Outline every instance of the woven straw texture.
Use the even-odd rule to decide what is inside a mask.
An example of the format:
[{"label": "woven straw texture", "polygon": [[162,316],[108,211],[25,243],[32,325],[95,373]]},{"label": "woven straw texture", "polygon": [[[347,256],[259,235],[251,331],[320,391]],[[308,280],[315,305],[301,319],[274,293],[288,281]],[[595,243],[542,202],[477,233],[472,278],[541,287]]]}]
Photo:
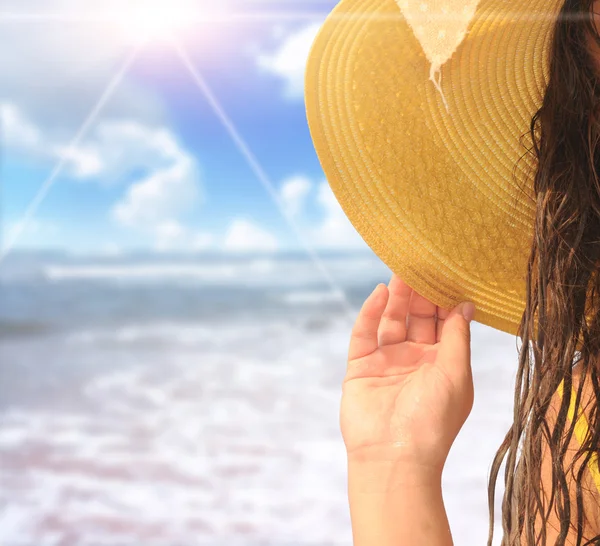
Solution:
[{"label": "woven straw texture", "polygon": [[[550,35],[562,3],[558,0],[483,0],[479,2],[391,0],[342,0],[329,16],[313,44],[306,72],[306,109],[313,142],[331,188],[344,211],[360,235],[388,267],[420,294],[447,310],[468,299],[476,304],[476,321],[515,335],[525,307],[525,277],[533,233],[535,207],[531,158],[523,153],[531,146],[528,124],[541,103],[548,79]],[[458,6],[469,5],[464,14]]]}]

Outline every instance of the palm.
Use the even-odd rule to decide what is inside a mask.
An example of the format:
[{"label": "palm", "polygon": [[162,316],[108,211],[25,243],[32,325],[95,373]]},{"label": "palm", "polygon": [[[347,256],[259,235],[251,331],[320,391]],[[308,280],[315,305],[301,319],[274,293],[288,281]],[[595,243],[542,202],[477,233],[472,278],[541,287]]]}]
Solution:
[{"label": "palm", "polygon": [[[440,308],[415,292],[395,275],[390,282],[388,299],[378,303],[385,308],[383,315],[375,302],[367,300],[354,328],[349,354],[348,369],[344,380],[340,422],[344,439],[348,452],[358,456],[364,453],[388,456],[399,446],[410,444],[429,454],[437,448],[443,459],[444,448],[448,449],[470,411],[473,402],[472,379],[468,374],[448,373],[449,355],[456,355],[456,336],[443,336],[444,323],[450,312]],[[431,464],[443,464],[442,460]]]}]

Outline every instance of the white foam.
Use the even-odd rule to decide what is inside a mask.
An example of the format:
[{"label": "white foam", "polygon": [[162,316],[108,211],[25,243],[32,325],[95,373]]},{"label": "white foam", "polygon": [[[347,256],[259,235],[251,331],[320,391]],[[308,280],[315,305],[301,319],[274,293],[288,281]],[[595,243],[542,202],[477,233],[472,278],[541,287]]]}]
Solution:
[{"label": "white foam", "polygon": [[324,303],[333,302],[344,301],[345,297],[344,292],[334,291],[291,291],[280,298],[285,303],[293,306],[296,305],[319,305]]},{"label": "white foam", "polygon": [[147,283],[181,281],[215,285],[234,284],[241,286],[307,286],[311,284],[329,282],[321,270],[321,266],[342,286],[364,282],[373,279],[380,280],[389,276],[389,269],[375,256],[360,256],[321,258],[320,265],[305,258],[286,259],[278,258],[223,260],[203,263],[174,261],[170,263],[151,261],[128,262],[125,256],[121,261],[106,263],[100,261],[85,263],[42,263],[41,268],[42,274],[49,282],[62,282],[78,280],[113,282],[142,282]]},{"label": "white foam", "polygon": [[233,265],[205,265],[165,264],[154,264],[140,265],[100,265],[78,266],[46,266],[43,271],[46,277],[52,281],[60,281],[77,279],[108,280],[151,280],[177,278],[175,279],[188,278],[205,281],[212,279],[229,280],[237,277],[237,268]]},{"label": "white foam", "polygon": [[[193,350],[175,340],[165,351],[135,353],[140,361],[128,369],[105,368],[83,386],[83,393],[95,409],[74,411],[30,410],[6,412],[0,424],[0,504],[12,509],[0,512],[0,533],[5,544],[57,544],[76,533],[79,546],[194,544],[352,544],[347,502],[345,449],[339,428],[339,408],[350,324],[341,320],[309,333],[287,324],[230,324]],[[483,544],[487,535],[486,479],[491,458],[506,430],[498,415],[510,423],[512,394],[511,383],[515,361],[513,338],[473,324],[473,367],[476,386],[475,408],[451,452],[444,477],[446,505],[456,544]],[[49,517],[61,523],[56,529],[42,527]]]}]

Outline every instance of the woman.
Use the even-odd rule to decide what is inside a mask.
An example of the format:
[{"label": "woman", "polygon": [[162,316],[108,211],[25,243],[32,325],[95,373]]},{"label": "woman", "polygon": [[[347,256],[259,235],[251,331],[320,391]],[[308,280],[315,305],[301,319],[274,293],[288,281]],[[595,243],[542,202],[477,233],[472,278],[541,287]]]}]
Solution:
[{"label": "woman", "polygon": [[[522,340],[515,397],[515,420],[493,462],[489,485],[490,532],[488,546],[492,543],[494,490],[500,466],[506,458],[506,487],[502,511],[503,545],[573,545],[600,544],[600,471],[597,458],[600,447],[600,424],[597,413],[600,394],[600,319],[598,302],[600,251],[600,183],[598,172],[600,145],[600,42],[592,10],[600,12],[600,0],[564,0],[552,34],[550,71],[542,103],[529,120],[536,167],[533,178],[535,218],[533,235],[528,250],[525,304],[518,331]],[[411,288],[395,274],[388,285],[379,285],[365,302],[352,331],[339,420],[348,454],[350,508],[355,546],[445,546],[453,544],[442,498],[441,478],[446,456],[472,408],[474,395],[470,359],[470,324],[474,308],[464,302],[447,310]],[[369,30],[346,26],[362,43],[352,49],[352,64],[341,56],[332,25],[313,53],[307,80],[307,107],[314,140],[328,178],[346,212],[364,239],[398,271],[409,261],[415,284],[429,273],[417,256],[409,254],[405,261],[393,262],[393,254],[405,251],[398,246],[388,253],[384,238],[365,221],[367,205],[376,200],[376,192],[357,192],[354,200],[364,199],[363,207],[354,209],[345,193],[352,191],[349,181],[361,176],[374,178],[379,164],[384,175],[386,157],[412,167],[410,174],[417,180],[419,164],[401,155],[410,140],[398,131],[393,139],[390,118],[396,115],[395,96],[403,99],[402,105],[416,104],[420,115],[434,103],[419,103],[419,94],[385,83],[395,63],[403,63],[403,77],[412,78],[411,68],[421,78],[425,56],[394,27],[408,21],[431,62],[423,24],[419,26],[417,15],[430,9],[426,2],[411,11],[411,1],[397,2],[405,9],[402,22],[390,22],[396,7],[392,1],[344,0],[350,15],[377,7],[382,24],[369,15]],[[367,116],[353,126],[354,140],[363,139],[350,167],[341,138],[353,131],[339,128],[341,115],[359,116],[371,81],[354,76],[363,60],[381,100],[391,101],[373,116],[382,125],[369,133]],[[481,32],[507,32],[508,24],[498,19],[495,27],[484,26],[484,14],[498,11],[504,4],[526,16],[524,5],[543,11],[543,3],[484,0],[478,10]],[[449,79],[471,61],[470,75],[487,62],[472,51],[499,43],[483,38],[455,60]],[[428,145],[425,129],[415,137],[419,116],[398,121],[419,143],[413,153]],[[463,90],[454,80],[443,87],[446,111],[461,111],[450,95]],[[320,83],[337,69],[334,61],[322,62],[316,56],[338,60],[343,77],[337,87]],[[385,204],[389,207],[411,188],[405,183],[401,191],[390,192]],[[369,154],[376,158],[369,169],[359,166]],[[401,213],[387,213],[378,215],[389,223]],[[491,312],[485,316],[474,298],[479,315],[493,325]],[[441,112],[436,126],[440,131],[448,125]],[[543,36],[532,18],[531,36]],[[329,107],[335,114],[329,122],[322,122]],[[443,161],[442,153],[423,166]],[[391,152],[395,139],[407,139]],[[500,52],[496,63],[507,61]],[[482,91],[478,111],[486,99]],[[410,204],[421,212],[426,206]],[[531,60],[532,48],[523,58]],[[494,86],[505,85],[500,77]]]}]

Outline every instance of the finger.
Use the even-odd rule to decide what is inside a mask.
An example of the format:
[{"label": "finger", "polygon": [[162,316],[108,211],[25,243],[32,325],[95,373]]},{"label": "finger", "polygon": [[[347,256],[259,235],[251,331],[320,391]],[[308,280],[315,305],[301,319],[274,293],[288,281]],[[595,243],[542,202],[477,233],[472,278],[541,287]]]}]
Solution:
[{"label": "finger", "polygon": [[412,341],[418,343],[435,344],[436,340],[436,312],[437,306],[426,298],[415,291],[413,291],[409,305],[408,312],[407,341]]},{"label": "finger", "polygon": [[453,309],[447,318],[442,332],[440,348],[438,352],[438,360],[441,366],[443,366],[447,375],[457,381],[459,381],[463,378],[471,378],[470,358],[471,354],[471,340],[470,323],[462,316],[463,302]]},{"label": "finger", "polygon": [[441,342],[441,338],[444,326],[447,318],[452,310],[443,309],[438,306],[437,311],[436,334],[436,343]]},{"label": "finger", "polygon": [[361,309],[352,331],[348,357],[350,361],[365,357],[375,351],[378,347],[378,331],[382,315],[384,311],[388,300],[389,293],[386,284],[379,284],[366,300]]},{"label": "finger", "polygon": [[406,320],[411,294],[414,291],[404,281],[394,274],[391,279],[388,286],[389,298],[380,324],[378,336],[380,346],[390,345],[400,343],[406,340]]}]

